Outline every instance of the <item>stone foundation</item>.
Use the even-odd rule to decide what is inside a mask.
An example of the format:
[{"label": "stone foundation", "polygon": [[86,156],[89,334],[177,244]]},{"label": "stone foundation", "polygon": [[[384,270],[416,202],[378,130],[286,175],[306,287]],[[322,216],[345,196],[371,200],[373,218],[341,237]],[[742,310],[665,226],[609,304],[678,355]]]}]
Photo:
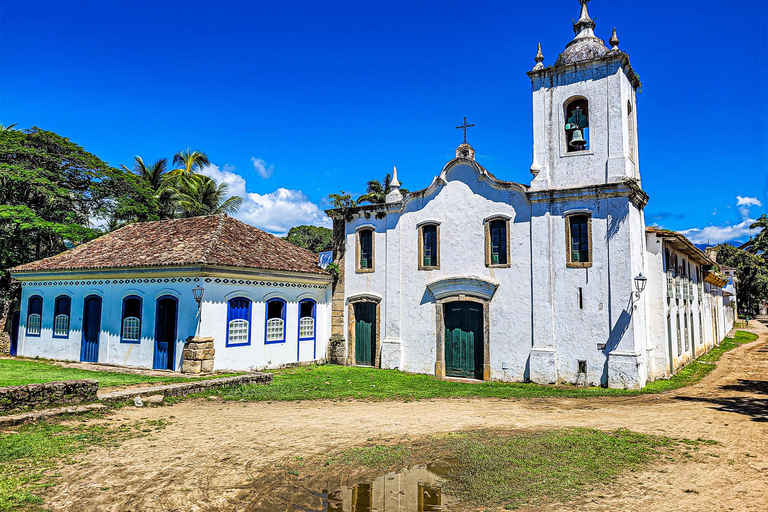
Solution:
[{"label": "stone foundation", "polygon": [[6,412],[31,408],[64,405],[93,401],[97,400],[98,380],[77,380],[53,382],[0,388],[0,411]]},{"label": "stone foundation", "polygon": [[335,336],[330,338],[328,345],[328,351],[327,360],[329,364],[345,365],[346,361],[346,342],[344,338],[340,336]]},{"label": "stone foundation", "polygon": [[530,358],[530,380],[535,383],[540,384],[556,384],[558,379],[557,370],[557,354],[555,349],[551,348],[532,348]]},{"label": "stone foundation", "polygon": [[181,372],[194,374],[207,373],[213,372],[215,354],[214,343],[214,339],[209,337],[204,338],[191,336],[186,340],[183,353]]}]

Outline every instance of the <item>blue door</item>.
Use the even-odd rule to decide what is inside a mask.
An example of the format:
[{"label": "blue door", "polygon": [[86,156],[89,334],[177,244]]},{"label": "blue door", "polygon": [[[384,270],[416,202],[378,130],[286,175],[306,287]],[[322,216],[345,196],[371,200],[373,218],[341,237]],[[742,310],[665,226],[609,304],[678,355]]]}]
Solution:
[{"label": "blue door", "polygon": [[86,362],[98,362],[98,350],[101,321],[101,316],[102,302],[100,297],[96,296],[90,296],[85,299],[83,315],[83,326],[81,352],[81,361]]},{"label": "blue door", "polygon": [[174,351],[176,334],[177,312],[177,300],[172,297],[162,297],[157,301],[155,339],[155,349],[153,363],[153,369],[161,369],[174,370]]},{"label": "blue door", "polygon": [[18,340],[19,330],[19,321],[20,315],[19,311],[15,311],[17,312],[12,313],[11,326],[10,354],[10,355],[14,357],[17,353]]}]

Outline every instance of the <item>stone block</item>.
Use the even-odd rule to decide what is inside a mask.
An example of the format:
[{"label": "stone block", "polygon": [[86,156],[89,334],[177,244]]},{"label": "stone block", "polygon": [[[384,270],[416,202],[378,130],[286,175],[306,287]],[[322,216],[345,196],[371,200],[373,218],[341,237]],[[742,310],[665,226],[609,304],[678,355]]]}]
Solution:
[{"label": "stone block", "polygon": [[557,383],[557,354],[554,348],[534,348],[531,350],[530,363],[530,380],[535,383],[540,384],[553,384]]},{"label": "stone block", "polygon": [[185,344],[185,349],[198,350],[213,349],[215,344],[211,341],[209,342],[192,342]]},{"label": "stone block", "polygon": [[186,360],[186,358],[182,364],[181,373],[190,373],[197,374],[201,372],[201,361]]},{"label": "stone block", "polygon": [[145,399],[146,403],[151,404],[158,404],[162,403],[164,399],[164,395],[153,395],[151,396],[150,396]]},{"label": "stone block", "polygon": [[213,371],[214,367],[214,361],[213,359],[209,359],[207,360],[203,360],[201,363],[201,372],[209,373]]}]

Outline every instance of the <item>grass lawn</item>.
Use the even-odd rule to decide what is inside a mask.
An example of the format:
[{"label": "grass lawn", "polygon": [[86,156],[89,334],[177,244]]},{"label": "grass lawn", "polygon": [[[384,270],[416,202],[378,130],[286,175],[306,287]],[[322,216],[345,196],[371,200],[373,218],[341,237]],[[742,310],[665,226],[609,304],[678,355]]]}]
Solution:
[{"label": "grass lawn", "polygon": [[282,401],[326,399],[376,399],[411,400],[441,397],[482,397],[505,398],[558,397],[623,396],[663,392],[695,384],[715,368],[715,362],[728,350],[757,339],[757,335],[738,330],[734,338],[726,338],[720,345],[687,366],[671,378],[652,382],[643,390],[624,390],[593,387],[559,386],[546,386],[527,383],[502,383],[498,382],[466,383],[441,380],[429,375],[409,374],[400,371],[330,365],[295,367],[274,371],[274,382],[268,386],[258,385],[245,385],[221,388],[205,392],[201,395],[216,395],[229,400],[263,401],[268,400]]},{"label": "grass lawn", "polygon": [[378,444],[350,449],[315,460],[303,460],[300,456],[276,467],[275,474],[265,477],[265,482],[273,478],[282,482],[286,496],[297,496],[302,491],[333,482],[346,482],[351,474],[374,476],[419,464],[442,462],[448,465],[442,488],[445,493],[467,505],[486,506],[501,506],[513,510],[523,505],[562,502],[602,486],[611,486],[617,476],[626,471],[635,471],[664,455],[674,460],[680,454],[683,461],[702,444],[717,444],[712,441],[698,440],[694,441],[640,434],[624,429],[608,432],[583,428],[569,428],[548,431],[522,432],[477,431],[433,436],[425,440],[384,445]]},{"label": "grass lawn", "polygon": [[116,446],[123,440],[146,435],[150,432],[164,428],[166,423],[162,420],[152,420],[114,427],[101,424],[90,424],[87,417],[79,416],[75,425],[67,425],[45,422],[17,427],[10,431],[0,434],[0,511],[23,510],[46,510],[41,506],[44,500],[37,494],[48,487],[56,485],[59,475],[53,472],[59,463],[73,464],[92,447],[103,446]]},{"label": "grass lawn", "polygon": [[[190,381],[190,378],[178,377],[158,377],[106,371],[93,371],[62,367],[51,363],[40,361],[16,359],[0,359],[0,387],[67,380],[84,379],[98,379],[100,388],[149,383],[161,384]],[[226,375],[215,375],[215,377],[221,377]]]}]

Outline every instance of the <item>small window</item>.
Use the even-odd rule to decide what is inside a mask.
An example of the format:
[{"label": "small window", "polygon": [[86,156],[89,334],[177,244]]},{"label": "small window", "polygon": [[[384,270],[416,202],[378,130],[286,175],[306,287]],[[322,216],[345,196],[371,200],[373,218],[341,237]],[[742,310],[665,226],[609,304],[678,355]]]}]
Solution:
[{"label": "small window", "polygon": [[635,158],[635,118],[633,112],[631,101],[628,100],[627,104],[628,124],[628,132],[629,152],[629,156],[634,162]]},{"label": "small window", "polygon": [[439,227],[435,224],[427,224],[420,227],[419,248],[420,246],[419,269],[439,269]]},{"label": "small window", "polygon": [[28,305],[28,312],[26,327],[26,334],[32,336],[40,336],[41,330],[42,311],[43,305],[43,299],[39,296],[33,296],[29,298]]},{"label": "small window", "polygon": [[566,111],[566,122],[565,126],[566,140],[566,152],[571,152],[589,150],[589,140],[588,103],[586,99],[577,99],[567,104]]},{"label": "small window", "polygon": [[131,296],[123,299],[122,318],[122,323],[121,342],[131,342],[133,343],[140,342],[141,333],[142,301],[141,297]]},{"label": "small window", "polygon": [[509,247],[508,226],[509,222],[504,219],[495,219],[488,222],[486,231],[488,256],[486,262],[486,266],[505,266],[509,264],[509,259],[508,255]]},{"label": "small window", "polygon": [[280,299],[273,299],[267,302],[266,342],[267,343],[279,343],[285,341],[285,316],[286,302]]},{"label": "small window", "polygon": [[247,298],[239,297],[228,300],[227,317],[227,335],[226,346],[241,346],[250,344],[251,301]]},{"label": "small window", "polygon": [[373,271],[374,267],[373,254],[373,229],[363,229],[358,232],[359,270],[362,271]]},{"label": "small window", "polygon": [[577,214],[566,217],[567,245],[567,265],[570,267],[586,267],[591,266],[592,262],[591,245],[591,219],[589,215],[585,214]]},{"label": "small window", "polygon": [[669,249],[665,249],[664,254],[664,271],[667,272],[671,270],[670,263],[670,254]]},{"label": "small window", "polygon": [[71,299],[67,296],[61,296],[56,298],[54,312],[54,337],[68,337],[69,333],[71,306]]},{"label": "small window", "polygon": [[315,337],[315,311],[316,305],[314,301],[310,300],[304,300],[299,303],[300,316],[299,327],[299,339],[310,339]]}]

